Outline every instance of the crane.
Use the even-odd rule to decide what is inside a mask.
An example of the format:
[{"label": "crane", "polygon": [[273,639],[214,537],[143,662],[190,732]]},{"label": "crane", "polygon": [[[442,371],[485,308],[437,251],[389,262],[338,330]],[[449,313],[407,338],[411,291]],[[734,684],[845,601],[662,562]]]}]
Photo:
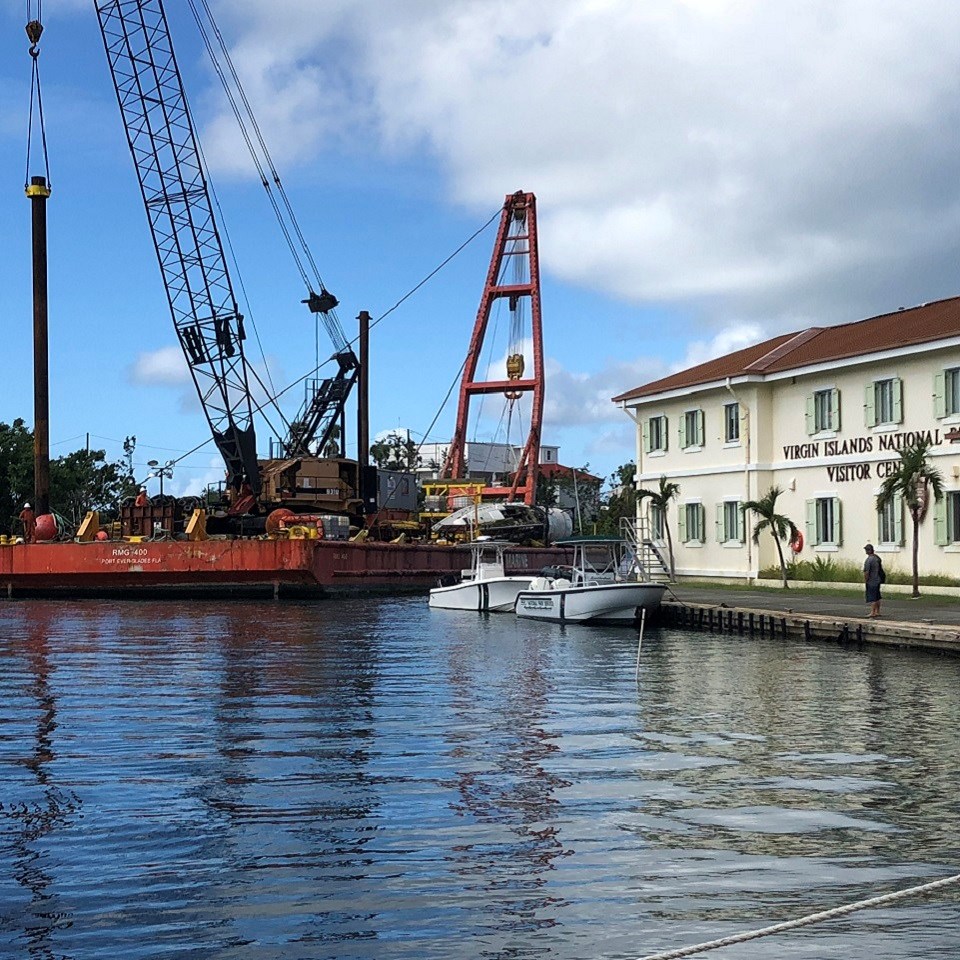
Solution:
[{"label": "crane", "polygon": [[[535,505],[539,465],[544,386],[541,309],[536,199],[532,193],[519,191],[505,198],[497,236],[463,371],[455,431],[440,476],[441,480],[457,481],[467,477],[466,445],[470,400],[475,395],[502,394],[511,406],[524,392],[532,395],[529,432],[521,452],[509,487],[487,487],[481,492],[484,498],[513,502],[520,496],[526,505]],[[481,353],[494,303],[504,299],[508,302],[511,331],[506,364],[507,378],[500,380],[477,380]],[[533,358],[532,376],[526,376],[522,344],[528,332]],[[529,302],[530,311],[530,331],[524,329],[523,308]]]},{"label": "crane", "polygon": [[[214,440],[226,466],[228,485],[238,492],[247,482],[255,498],[265,493],[268,500],[296,500],[299,489],[304,510],[316,505],[317,498],[307,492],[323,474],[337,477],[337,498],[347,504],[357,493],[357,473],[338,466],[332,472],[314,469],[311,481],[297,485],[298,464],[326,447],[342,423],[345,404],[359,375],[359,364],[336,317],[337,298],[320,281],[314,284],[298,259],[308,295],[303,302],[323,323],[334,344],[337,374],[316,381],[282,446],[284,461],[258,461],[250,380],[254,374],[244,353],[245,325],[236,300],[200,146],[196,136],[162,0],[95,0],[102,37],[176,332]],[[246,106],[270,171],[291,219],[293,214],[241,87],[240,100]],[[294,217],[292,229],[281,225],[295,258],[297,240],[307,249]],[[263,185],[271,192],[265,169],[257,159]],[[239,106],[228,90],[232,107],[240,120]],[[243,133],[253,153],[252,137],[245,128]],[[268,491],[262,490],[267,476],[274,478]],[[283,213],[276,200],[271,200],[279,218]],[[212,33],[224,44],[215,23]],[[210,38],[203,36],[213,57]]]}]

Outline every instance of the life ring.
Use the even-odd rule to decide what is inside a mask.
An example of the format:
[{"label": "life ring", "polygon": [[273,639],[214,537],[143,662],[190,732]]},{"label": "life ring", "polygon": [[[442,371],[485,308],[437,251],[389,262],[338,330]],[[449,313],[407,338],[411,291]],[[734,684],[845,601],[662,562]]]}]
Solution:
[{"label": "life ring", "polygon": [[802,550],[804,545],[804,537],[801,531],[797,530],[794,537],[789,544],[790,548],[795,554],[799,554]]}]

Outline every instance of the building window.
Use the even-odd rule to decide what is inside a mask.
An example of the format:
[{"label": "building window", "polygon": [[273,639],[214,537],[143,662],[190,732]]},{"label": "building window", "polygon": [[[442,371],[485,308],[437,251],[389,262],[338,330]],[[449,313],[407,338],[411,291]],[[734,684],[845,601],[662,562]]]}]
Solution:
[{"label": "building window", "polygon": [[949,368],[936,375],[935,382],[935,411],[937,418],[960,415],[960,368]]},{"label": "building window", "polygon": [[695,447],[702,447],[704,434],[704,411],[699,409],[686,412],[680,420],[680,446],[684,449]]},{"label": "building window", "polygon": [[950,491],[945,494],[944,499],[935,504],[934,512],[935,526],[935,539],[937,544],[941,546],[960,543],[960,491]]},{"label": "building window", "polygon": [[702,543],[704,539],[704,509],[701,503],[688,503],[683,505],[679,515],[680,538],[683,543],[693,542]]},{"label": "building window", "polygon": [[731,500],[717,504],[717,538],[720,543],[736,542],[743,543],[744,537],[743,524],[744,520],[739,501]]},{"label": "building window", "polygon": [[820,497],[807,501],[807,516],[806,521],[808,541],[814,545],[828,545],[839,546],[842,542],[841,504],[839,498],[833,497]]},{"label": "building window", "polygon": [[729,443],[738,442],[740,438],[740,426],[739,403],[731,403],[724,406],[724,432],[725,442]]},{"label": "building window", "polygon": [[657,541],[661,541],[665,540],[665,513],[662,508],[651,505],[650,512],[651,538]]},{"label": "building window", "polygon": [[867,427],[888,424],[902,423],[902,381],[898,378],[889,378],[875,381],[866,387],[865,402],[865,419]]},{"label": "building window", "polygon": [[840,428],[840,400],[839,389],[823,389],[807,397],[806,421],[808,434],[812,434],[827,431],[837,432]]},{"label": "building window", "polygon": [[645,446],[647,452],[667,451],[667,420],[666,416],[650,417],[645,426]]},{"label": "building window", "polygon": [[902,521],[903,513],[901,496],[895,494],[878,513],[878,535],[877,539],[879,544],[899,545],[903,543]]}]

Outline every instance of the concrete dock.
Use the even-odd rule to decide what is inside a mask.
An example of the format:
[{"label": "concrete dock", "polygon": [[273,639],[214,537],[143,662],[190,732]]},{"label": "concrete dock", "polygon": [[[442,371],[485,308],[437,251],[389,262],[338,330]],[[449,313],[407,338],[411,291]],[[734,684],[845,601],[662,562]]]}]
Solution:
[{"label": "concrete dock", "polygon": [[869,608],[861,596],[795,588],[788,589],[748,588],[682,583],[671,586],[665,596],[656,622],[664,626],[674,626],[703,631],[781,638],[797,638],[857,643],[874,643],[960,654],[960,600],[929,594],[916,599],[896,594],[884,599],[881,619],[868,619]]}]

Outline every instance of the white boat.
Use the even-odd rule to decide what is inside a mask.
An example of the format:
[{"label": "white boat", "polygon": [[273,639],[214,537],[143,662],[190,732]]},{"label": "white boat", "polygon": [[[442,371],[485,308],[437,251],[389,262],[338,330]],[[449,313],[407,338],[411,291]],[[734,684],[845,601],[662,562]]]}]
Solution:
[{"label": "white boat", "polygon": [[513,611],[517,596],[520,591],[528,588],[536,577],[535,573],[510,575],[505,574],[504,548],[512,544],[502,541],[478,540],[470,544],[471,554],[471,567],[462,571],[461,582],[449,585],[441,585],[429,591],[429,606],[434,608],[461,610],[507,612]]},{"label": "white boat", "polygon": [[631,624],[638,620],[642,609],[657,609],[667,585],[647,578],[637,559],[636,549],[623,539],[615,537],[584,537],[579,539],[558,542],[558,546],[572,547],[574,553],[572,567],[553,568],[551,576],[540,576],[531,581],[530,587],[518,592],[514,611],[519,617],[560,622],[583,622]]}]

